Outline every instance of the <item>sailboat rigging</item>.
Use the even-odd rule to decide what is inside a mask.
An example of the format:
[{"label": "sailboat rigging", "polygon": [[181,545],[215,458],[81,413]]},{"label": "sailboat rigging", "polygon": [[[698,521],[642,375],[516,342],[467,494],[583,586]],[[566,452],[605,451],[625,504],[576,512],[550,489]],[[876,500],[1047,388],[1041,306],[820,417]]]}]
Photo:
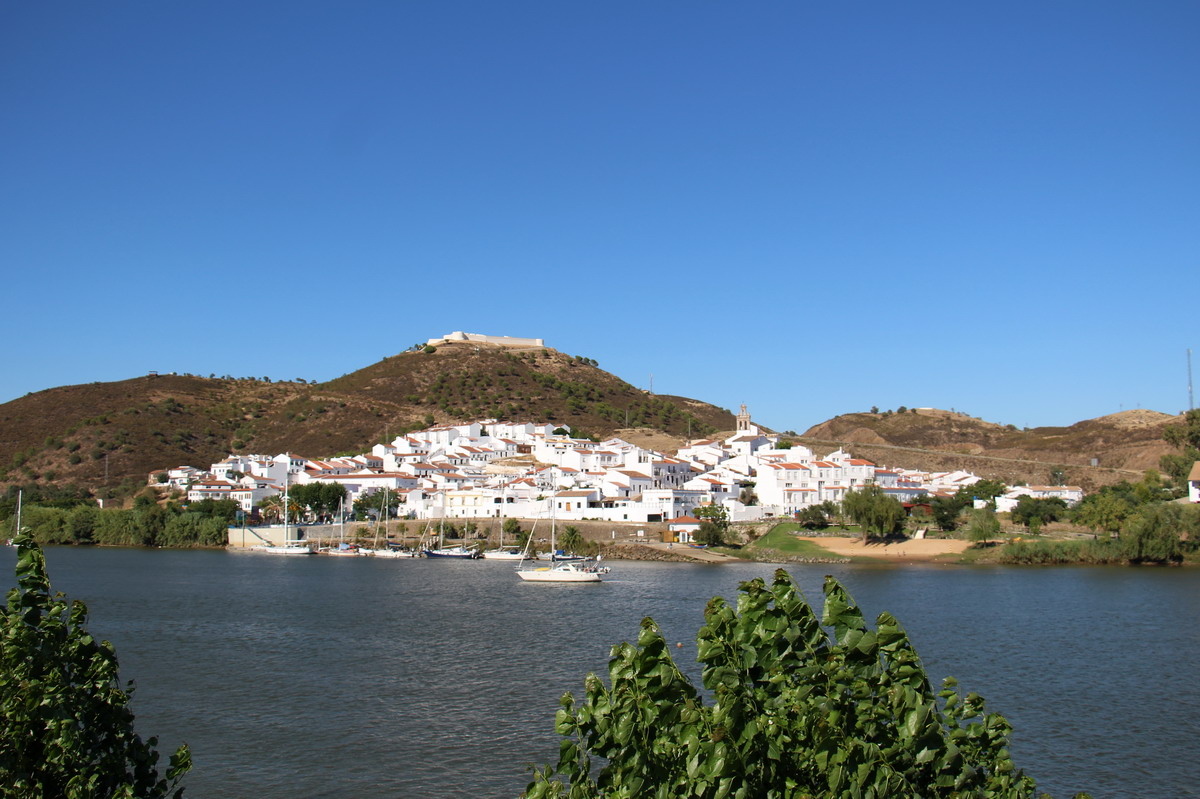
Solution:
[{"label": "sailboat rigging", "polygon": [[307,543],[302,543],[299,538],[294,540],[290,539],[289,514],[289,485],[290,463],[289,468],[285,473],[285,483],[282,507],[282,512],[284,525],[282,545],[268,545],[261,548],[261,550],[271,554],[300,555],[310,555],[314,552]]},{"label": "sailboat rigging", "polygon": [[15,546],[15,539],[21,535],[21,520],[22,510],[23,490],[18,490],[18,494],[15,519],[14,535],[5,542],[10,546]]},{"label": "sailboat rigging", "polygon": [[[548,567],[518,567],[516,573],[521,580],[531,582],[582,583],[597,583],[602,581],[602,575],[609,573],[609,567],[599,565],[599,555],[594,563],[574,560],[554,562]],[[552,557],[556,550],[556,518],[555,513],[556,493],[552,493],[550,498],[551,508],[551,549]]]},{"label": "sailboat rigging", "polygon": [[330,546],[320,550],[321,554],[346,557],[360,555],[359,549],[352,544],[347,544],[345,540],[344,513],[344,499],[339,502],[339,542],[336,547]]},{"label": "sailboat rigging", "polygon": [[498,517],[500,523],[499,546],[495,549],[485,550],[481,556],[486,559],[503,560],[522,560],[525,556],[521,546],[504,546],[505,501],[506,497],[505,486],[502,490],[500,500],[500,510]]},{"label": "sailboat rigging", "polygon": [[[374,548],[370,551],[375,557],[390,558],[412,558],[419,557],[420,552],[409,549],[401,548],[393,548],[388,540],[387,525],[387,509],[385,505],[383,510],[384,526],[384,544],[383,548],[378,548],[378,527]],[[384,491],[386,496],[389,490],[385,488]]]},{"label": "sailboat rigging", "polygon": [[439,521],[439,540],[437,549],[424,549],[424,555],[428,558],[441,558],[474,559],[479,557],[478,551],[474,549],[470,549],[463,545],[455,547],[446,547],[444,543],[444,514]]}]

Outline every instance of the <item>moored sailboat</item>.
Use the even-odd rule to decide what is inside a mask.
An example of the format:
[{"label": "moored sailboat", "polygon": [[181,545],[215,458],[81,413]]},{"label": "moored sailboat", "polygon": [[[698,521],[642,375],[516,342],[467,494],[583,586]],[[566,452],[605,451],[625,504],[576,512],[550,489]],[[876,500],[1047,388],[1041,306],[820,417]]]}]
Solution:
[{"label": "moored sailboat", "polygon": [[486,559],[501,560],[522,560],[525,556],[521,548],[514,546],[508,546],[491,550],[487,550],[482,553],[482,557]]},{"label": "moored sailboat", "polygon": [[363,553],[357,545],[345,542],[344,513],[344,499],[339,504],[339,542],[337,546],[333,546],[323,547],[318,549],[318,554],[346,557],[356,557]]},{"label": "moored sailboat", "polygon": [[[597,583],[602,581],[602,575],[609,573],[609,567],[599,565],[599,555],[595,561],[552,561],[550,566],[540,567],[517,568],[516,573],[521,580],[529,582],[581,583]],[[554,496],[551,500],[551,555],[557,551],[555,532]],[[534,540],[531,533],[530,541]]]},{"label": "moored sailboat", "polygon": [[473,559],[480,557],[477,549],[470,549],[461,545],[454,547],[446,547],[444,543],[444,529],[442,523],[439,523],[439,543],[437,548],[427,548],[423,551],[426,558],[434,558]]},{"label": "moored sailboat", "polygon": [[13,536],[5,540],[5,546],[16,546],[15,541],[21,532],[21,522],[22,508],[23,490],[18,490],[14,529]]},{"label": "moored sailboat", "polygon": [[275,545],[271,544],[260,547],[251,547],[269,554],[294,555],[314,555],[312,548],[298,538],[294,540],[290,538],[289,513],[289,486],[288,473],[285,471],[285,488],[283,499],[282,511],[284,526],[283,545]]},{"label": "moored sailboat", "polygon": [[486,550],[481,554],[484,559],[501,560],[524,560],[525,554],[522,548],[518,546],[504,546],[504,526],[505,520],[503,515],[505,494],[502,490],[501,500],[499,545],[496,549]]}]

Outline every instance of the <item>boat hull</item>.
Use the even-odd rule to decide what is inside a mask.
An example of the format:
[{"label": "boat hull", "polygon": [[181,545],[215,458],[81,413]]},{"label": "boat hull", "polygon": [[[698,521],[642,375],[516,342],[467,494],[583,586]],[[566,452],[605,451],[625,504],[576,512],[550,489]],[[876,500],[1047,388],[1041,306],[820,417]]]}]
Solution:
[{"label": "boat hull", "polygon": [[424,550],[425,557],[430,558],[472,559],[477,557],[474,551],[438,550],[427,550]]},{"label": "boat hull", "polygon": [[270,546],[252,547],[250,549],[270,554],[283,555],[310,555],[314,554],[313,550],[307,546]]},{"label": "boat hull", "polygon": [[602,579],[599,573],[581,570],[570,570],[549,568],[535,569],[517,570],[517,574],[523,581],[534,582],[579,583],[600,583]]},{"label": "boat hull", "polygon": [[483,553],[482,557],[485,559],[519,561],[526,557],[519,551],[514,552],[502,550],[490,550]]},{"label": "boat hull", "polygon": [[401,558],[416,558],[420,556],[419,552],[407,550],[389,550],[376,550],[372,553],[374,557],[398,559]]}]

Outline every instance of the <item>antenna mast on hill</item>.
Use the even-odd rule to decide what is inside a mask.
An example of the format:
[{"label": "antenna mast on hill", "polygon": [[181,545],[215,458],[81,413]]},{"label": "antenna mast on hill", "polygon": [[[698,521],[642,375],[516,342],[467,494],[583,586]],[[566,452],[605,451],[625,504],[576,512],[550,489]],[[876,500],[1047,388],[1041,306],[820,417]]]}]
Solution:
[{"label": "antenna mast on hill", "polygon": [[1192,372],[1191,355],[1191,349],[1187,348],[1187,355],[1188,379],[1188,387],[1189,411],[1194,409]]}]

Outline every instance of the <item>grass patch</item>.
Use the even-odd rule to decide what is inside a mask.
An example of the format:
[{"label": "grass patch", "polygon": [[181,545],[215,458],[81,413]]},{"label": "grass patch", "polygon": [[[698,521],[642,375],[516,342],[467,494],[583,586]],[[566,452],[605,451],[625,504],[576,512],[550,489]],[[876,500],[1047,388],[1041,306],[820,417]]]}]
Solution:
[{"label": "grass patch", "polygon": [[797,535],[808,535],[812,533],[795,523],[784,522],[776,525],[764,535],[746,548],[751,551],[747,554],[750,558],[757,554],[769,553],[789,558],[804,558],[819,559],[823,558],[840,559],[841,556],[811,541],[801,540]]},{"label": "grass patch", "polygon": [[749,547],[732,548],[726,547],[712,547],[710,551],[747,561],[756,561],[759,559]]},{"label": "grass patch", "polygon": [[795,522],[777,522],[760,541],[774,534],[790,534],[805,537],[833,536],[838,537],[855,537],[861,535],[861,527],[851,524],[844,527],[836,525],[813,529],[808,529]]},{"label": "grass patch", "polygon": [[937,556],[933,559],[938,562],[948,562],[966,564],[993,564],[999,562],[1000,547],[987,547],[971,546],[959,553],[949,553]]}]

